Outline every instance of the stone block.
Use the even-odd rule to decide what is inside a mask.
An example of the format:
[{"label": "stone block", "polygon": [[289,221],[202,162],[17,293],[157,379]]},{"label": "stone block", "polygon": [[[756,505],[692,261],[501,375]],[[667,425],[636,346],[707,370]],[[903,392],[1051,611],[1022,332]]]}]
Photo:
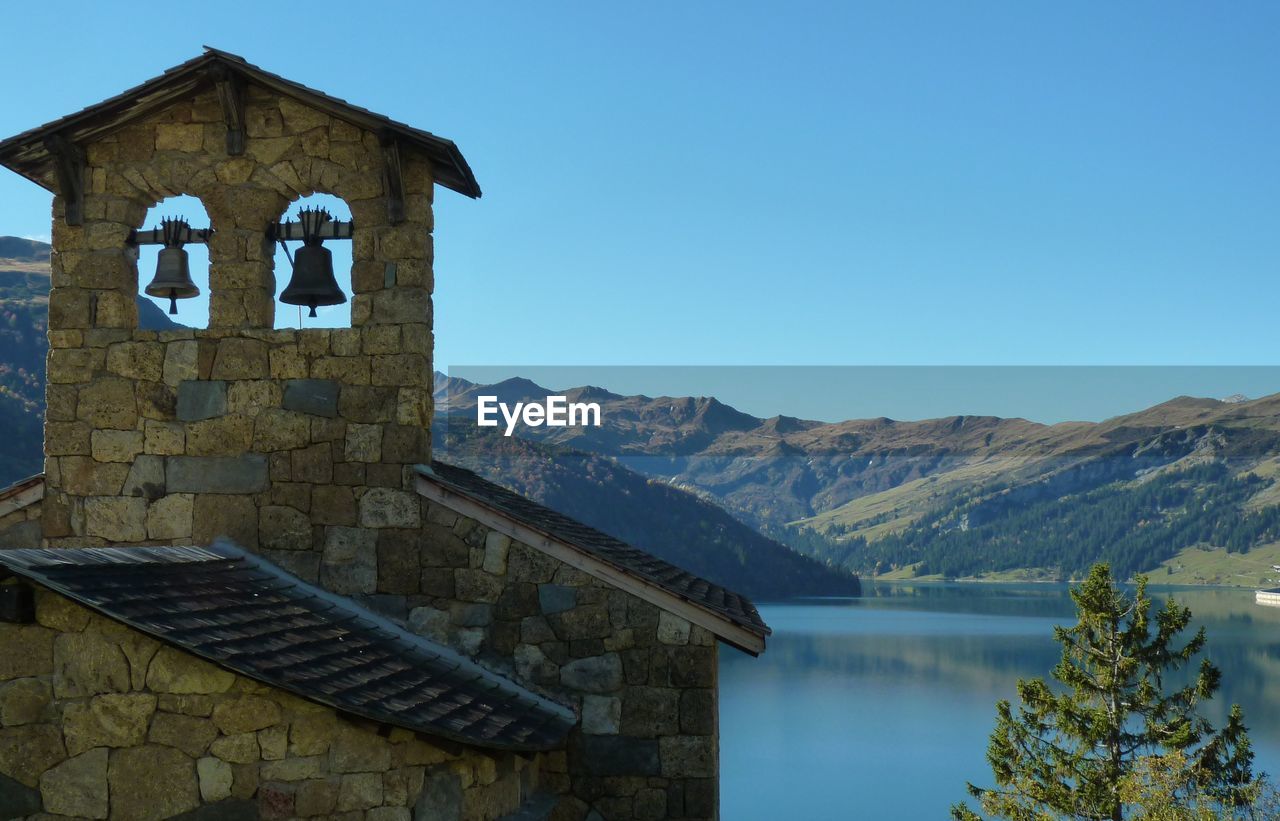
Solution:
[{"label": "stone block", "polygon": [[227,413],[227,383],[221,380],[209,381],[186,380],[178,384],[176,413],[179,420],[186,422],[194,422],[218,417]]},{"label": "stone block", "polygon": [[262,454],[249,453],[240,456],[228,457],[168,457],[166,461],[167,493],[195,493],[236,494],[257,493],[266,489],[268,482],[267,457]]},{"label": "stone block", "polygon": [[338,413],[339,386],[337,382],[327,379],[291,379],[285,382],[284,391],[283,407],[288,410],[324,417],[336,417]]},{"label": "stone block", "polygon": [[661,770],[659,740],[634,738],[614,735],[585,735],[582,739],[581,766],[588,775],[603,776],[658,776]]},{"label": "stone block", "polygon": [[187,425],[186,436],[186,453],[190,456],[238,456],[250,450],[253,439],[253,419],[240,414],[229,414],[223,416],[191,423]]},{"label": "stone block", "polygon": [[374,593],[377,586],[377,533],[368,529],[332,526],[325,528],[325,539],[320,570],[320,582],[325,588],[340,594]]},{"label": "stone block", "polygon": [[[167,712],[157,712],[152,721],[147,738],[151,742],[174,747],[193,757],[204,755],[212,742],[218,735],[217,729],[206,719],[201,717]],[[163,699],[160,704],[161,709],[165,706]]]},{"label": "stone block", "polygon": [[132,381],[116,377],[102,377],[81,390],[77,404],[77,418],[96,429],[108,429],[131,430],[135,428],[138,417],[134,385]]},{"label": "stone block", "polygon": [[497,602],[503,591],[503,579],[478,569],[463,568],[455,571],[455,594],[458,599],[468,602],[481,602],[492,603]]},{"label": "stone block", "polygon": [[279,705],[273,700],[259,696],[245,695],[237,699],[221,703],[214,708],[212,716],[213,722],[223,734],[231,735],[259,730],[277,724],[281,719],[281,711]]},{"label": "stone block", "polygon": [[166,455],[182,455],[185,451],[185,428],[180,424],[156,421],[148,419],[144,427],[144,450],[145,454]]},{"label": "stone block", "polygon": [[312,520],[317,524],[351,526],[356,525],[357,511],[354,493],[350,487],[330,485],[317,485],[312,488],[311,505]]},{"label": "stone block", "polygon": [[434,640],[443,642],[447,641],[451,626],[451,617],[449,611],[428,607],[416,607],[409,612],[408,626],[411,631],[417,634]]},{"label": "stone block", "polygon": [[[36,603],[36,617],[39,624],[60,632],[80,632],[89,624],[91,617],[90,611],[60,594],[49,591],[37,590]],[[52,636],[49,637],[49,646],[52,647]]]},{"label": "stone block", "polygon": [[131,687],[131,678],[127,660],[119,645],[109,637],[99,633],[59,634],[53,642],[53,684],[55,696],[60,699],[81,697],[104,693],[127,692]]},{"label": "stone block", "polygon": [[138,415],[144,419],[166,421],[174,418],[176,411],[176,390],[171,387],[160,382],[151,382],[145,381],[136,383],[136,396]]},{"label": "stone block", "polygon": [[307,446],[310,441],[311,424],[308,417],[297,412],[275,408],[267,408],[258,413],[254,421],[253,450],[260,452],[265,452],[296,449]]},{"label": "stone block", "polygon": [[689,641],[691,626],[690,622],[680,617],[662,610],[659,617],[657,636],[659,642],[669,645],[687,645]]},{"label": "stone block", "polygon": [[133,430],[93,430],[91,438],[91,452],[94,459],[100,462],[131,462],[143,449],[143,435],[141,431]]},{"label": "stone block", "polygon": [[0,726],[16,726],[35,723],[45,720],[52,701],[52,688],[50,682],[43,678],[30,677],[17,679],[0,685]]},{"label": "stone block", "polygon": [[113,374],[136,380],[158,381],[162,379],[166,347],[157,342],[139,342],[131,341],[114,344],[108,347],[106,355],[106,370]]},{"label": "stone block", "polygon": [[362,527],[371,528],[389,527],[408,528],[416,528],[420,526],[420,505],[416,494],[405,491],[386,488],[374,488],[367,491],[359,500],[359,522]]},{"label": "stone block", "polygon": [[651,737],[676,734],[679,730],[679,702],[680,692],[674,689],[661,687],[633,687],[627,689],[622,705],[621,722],[621,730],[623,734],[641,737]]},{"label": "stone block", "polygon": [[215,757],[204,757],[196,760],[196,767],[200,797],[204,802],[216,802],[230,797],[233,778],[231,765]]},{"label": "stone block", "polygon": [[110,693],[93,697],[89,702],[69,703],[63,711],[63,733],[68,754],[74,756],[96,747],[132,747],[143,743],[147,736],[149,723],[156,707],[156,696],[144,693]]},{"label": "stone block", "polygon": [[424,819],[449,819],[462,817],[463,788],[459,776],[450,770],[434,771],[425,776],[422,790],[414,806],[414,817]]},{"label": "stone block", "polygon": [[413,594],[418,592],[418,583],[420,571],[419,562],[418,532],[409,530],[404,531],[389,529],[378,531],[377,546],[378,578],[378,590],[384,593]]},{"label": "stone block", "polygon": [[108,815],[108,751],[105,747],[90,750],[75,756],[48,770],[40,777],[40,789],[45,811],[52,814],[90,819],[106,819]]},{"label": "stone block", "polygon": [[482,565],[482,569],[491,574],[502,576],[506,573],[508,552],[511,542],[510,538],[495,531],[491,531],[485,538],[484,559]]},{"label": "stone block", "polygon": [[69,456],[60,458],[58,463],[62,481],[62,489],[67,493],[78,496],[109,495],[119,494],[129,471],[128,465],[118,463],[106,464],[99,463],[86,456]]},{"label": "stone block", "polygon": [[220,538],[227,538],[244,548],[255,549],[259,546],[258,511],[252,497],[235,495],[199,494],[194,497],[192,522],[193,540],[198,544],[210,544]]},{"label": "stone block", "polygon": [[146,687],[157,693],[186,694],[213,694],[227,692],[235,681],[234,674],[215,665],[171,647],[162,646],[154,657],[147,672]]},{"label": "stone block", "polygon": [[288,750],[288,724],[279,724],[258,731],[258,739],[261,755],[264,761],[279,761],[286,758]]},{"label": "stone block", "polygon": [[710,735],[715,732],[717,719],[716,694],[714,689],[684,689],[680,695],[680,732],[687,735]]},{"label": "stone block", "polygon": [[191,153],[200,152],[203,146],[204,136],[204,128],[202,124],[179,123],[160,123],[155,126],[155,150],[170,150]]},{"label": "stone block", "polygon": [[212,370],[212,378],[230,380],[265,379],[270,377],[268,350],[265,342],[255,339],[235,337],[226,337],[219,342]]},{"label": "stone block", "polygon": [[383,788],[382,775],[377,772],[350,773],[342,776],[337,804],[338,811],[366,810],[381,805],[383,800]]},{"label": "stone block", "polygon": [[312,546],[312,528],[311,521],[307,515],[291,507],[276,505],[267,505],[259,509],[259,542],[262,548],[281,550],[309,550]]},{"label": "stone block", "polygon": [[538,584],[538,596],[541,609],[544,614],[551,614],[564,612],[570,610],[576,606],[577,596],[576,588],[558,584]]},{"label": "stone block", "polygon": [[228,413],[239,413],[249,416],[255,416],[264,408],[278,408],[281,404],[281,389],[275,382],[268,380],[233,381],[228,388]]},{"label": "stone block", "polygon": [[391,745],[375,733],[352,725],[339,723],[332,737],[329,752],[329,770],[334,773],[369,773],[378,774],[378,784],[381,789],[381,773],[391,768]]},{"label": "stone block", "polygon": [[297,785],[295,804],[295,811],[299,817],[323,816],[332,814],[337,802],[340,779],[336,778],[306,780]]},{"label": "stone block", "polygon": [[316,358],[311,365],[311,377],[317,379],[329,379],[341,382],[344,386],[351,385],[369,385],[370,379],[370,361],[371,357],[363,355],[355,356],[324,356]]},{"label": "stone block", "polygon": [[339,414],[348,421],[366,423],[380,423],[392,421],[396,414],[397,392],[394,388],[382,387],[370,387],[348,384],[343,384],[339,395]]},{"label": "stone block", "polygon": [[94,432],[88,424],[81,422],[61,422],[45,421],[45,451],[47,455],[54,456],[89,455],[91,451],[91,437]]},{"label": "stone block", "polygon": [[170,712],[188,716],[207,717],[211,715],[213,704],[213,700],[210,695],[198,694],[163,694],[159,696],[158,708],[162,711]]},{"label": "stone block", "polygon": [[328,484],[334,480],[333,449],[329,443],[319,443],[308,447],[290,451],[291,474],[293,481],[306,482],[318,485]]},{"label": "stone block", "polygon": [[352,423],[347,426],[345,442],[345,461],[356,462],[375,463],[381,461],[382,429],[380,425]]},{"label": "stone block", "polygon": [[164,496],[166,490],[164,458],[158,455],[142,454],[134,459],[121,490],[122,495],[154,500]]},{"label": "stone block", "polygon": [[0,773],[11,778],[28,787],[37,787],[41,774],[67,758],[61,735],[57,726],[48,724],[35,724],[15,727],[0,728]]},{"label": "stone block", "polygon": [[161,378],[165,384],[176,388],[184,381],[198,379],[200,375],[199,370],[199,357],[200,343],[194,340],[180,340],[166,344]]},{"label": "stone block", "polygon": [[615,697],[588,695],[583,698],[581,725],[583,732],[590,735],[608,735],[617,734],[620,728],[622,712],[622,701]]},{"label": "stone block", "polygon": [[711,778],[717,775],[716,748],[715,736],[669,736],[659,739],[662,764],[661,770],[662,776],[676,778]]},{"label": "stone block", "polygon": [[199,806],[200,798],[194,763],[190,757],[175,748],[155,745],[137,747],[117,750],[111,753],[108,770],[112,814],[117,817],[142,820],[170,818]]},{"label": "stone block", "polygon": [[333,713],[325,711],[298,716],[292,722],[289,729],[289,753],[295,756],[311,756],[320,755],[328,752],[331,740],[337,728],[337,718]]},{"label": "stone block", "polygon": [[193,534],[193,504],[194,496],[190,494],[170,494],[153,502],[147,509],[147,538],[157,540],[189,540]]},{"label": "stone block", "polygon": [[210,752],[215,756],[229,763],[236,764],[247,764],[256,762],[260,760],[260,749],[256,733],[251,732],[228,736],[221,736],[214,740],[210,746]]},{"label": "stone block", "polygon": [[618,690],[623,683],[621,658],[615,652],[600,656],[573,660],[562,667],[560,671],[560,682],[568,687],[587,693],[609,693]]},{"label": "stone block", "polygon": [[263,780],[270,781],[301,781],[323,777],[325,773],[325,756],[320,755],[305,757],[294,757],[265,763],[260,770],[260,775]]}]

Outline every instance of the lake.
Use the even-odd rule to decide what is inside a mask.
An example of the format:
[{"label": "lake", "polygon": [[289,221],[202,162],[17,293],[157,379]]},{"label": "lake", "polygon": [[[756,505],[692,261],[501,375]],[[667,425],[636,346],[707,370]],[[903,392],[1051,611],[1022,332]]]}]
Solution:
[{"label": "lake", "polygon": [[[722,817],[727,821],[754,819],[946,818],[949,806],[966,797],[965,782],[993,784],[984,756],[998,698],[1016,699],[1016,679],[1047,675],[1061,655],[1050,628],[1074,623],[1074,608],[1064,584],[880,583],[863,580],[863,598],[764,604],[759,611],[773,630],[767,651],[757,659],[722,645],[720,691]],[[1206,626],[1209,657],[1223,670],[1223,689],[1202,712],[1220,727],[1232,701],[1242,704],[1255,751],[1255,770],[1280,774],[1280,608],[1256,606],[1251,589],[1150,587],[1159,607],[1170,593],[1193,611],[1194,626]]]}]

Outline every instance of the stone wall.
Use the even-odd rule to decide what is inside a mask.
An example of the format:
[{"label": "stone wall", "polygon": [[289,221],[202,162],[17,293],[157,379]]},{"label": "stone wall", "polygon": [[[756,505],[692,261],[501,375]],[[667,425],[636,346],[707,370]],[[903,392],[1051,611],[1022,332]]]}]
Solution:
[{"label": "stone wall", "polygon": [[444,507],[425,501],[420,551],[379,563],[376,604],[406,620],[411,630],[449,645],[560,701],[571,700],[582,716],[567,745],[567,771],[543,773],[546,785],[565,796],[553,817],[559,821],[649,819],[712,819],[718,817],[717,641],[706,630]]},{"label": "stone wall", "polygon": [[[115,543],[204,543],[225,534],[292,569],[315,571],[327,556],[326,578],[338,592],[360,592],[363,582],[345,583],[347,566],[398,537],[383,531],[417,527],[405,467],[428,459],[431,376],[432,178],[428,160],[407,149],[403,155],[405,221],[389,224],[380,136],[253,85],[247,91],[245,155],[227,157],[221,107],[211,90],[85,145],[88,166],[83,225],[65,225],[63,202],[55,197],[45,442],[47,495],[42,517],[45,542],[52,546],[92,546]],[[339,330],[272,330],[277,284],[267,230],[296,199],[319,191],[343,197],[354,215],[352,328]],[[197,196],[216,230],[209,244],[210,318],[208,330],[155,332],[138,331],[134,298],[141,284],[128,238],[153,204],[177,193]]]},{"label": "stone wall", "polygon": [[488,754],[460,747],[448,752],[403,729],[380,734],[376,726],[340,718],[335,711],[226,671],[89,611],[59,595],[37,589],[37,624],[0,624],[0,750],[0,817],[115,819],[138,821],[166,818],[232,819],[316,817],[377,821],[448,818],[490,820],[509,814],[537,789],[543,761],[556,767],[555,757]]}]

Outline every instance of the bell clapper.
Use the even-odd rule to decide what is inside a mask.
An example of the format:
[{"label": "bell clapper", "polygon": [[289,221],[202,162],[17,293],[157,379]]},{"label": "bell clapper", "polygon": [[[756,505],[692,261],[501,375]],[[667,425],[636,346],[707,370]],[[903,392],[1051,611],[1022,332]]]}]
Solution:
[{"label": "bell clapper", "polygon": [[177,297],[176,289],[170,288],[169,295],[170,305],[168,311],[169,315],[176,315],[177,313],[176,301]]}]

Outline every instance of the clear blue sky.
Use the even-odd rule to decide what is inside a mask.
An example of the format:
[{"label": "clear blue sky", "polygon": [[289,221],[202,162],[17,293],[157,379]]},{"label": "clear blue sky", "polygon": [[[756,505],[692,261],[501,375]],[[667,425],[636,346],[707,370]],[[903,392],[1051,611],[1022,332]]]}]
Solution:
[{"label": "clear blue sky", "polygon": [[[486,192],[479,202],[440,189],[437,198],[437,365],[819,364],[1276,364],[1280,330],[1280,68],[1280,5],[1273,3],[779,3],[773,2],[274,4],[221,3],[202,9],[136,4],[23,4],[8,10],[0,68],[7,80],[0,122],[5,137],[104,98],[216,45],[289,77],[456,140]],[[16,175],[0,174],[0,234],[48,235],[48,195]]]}]

